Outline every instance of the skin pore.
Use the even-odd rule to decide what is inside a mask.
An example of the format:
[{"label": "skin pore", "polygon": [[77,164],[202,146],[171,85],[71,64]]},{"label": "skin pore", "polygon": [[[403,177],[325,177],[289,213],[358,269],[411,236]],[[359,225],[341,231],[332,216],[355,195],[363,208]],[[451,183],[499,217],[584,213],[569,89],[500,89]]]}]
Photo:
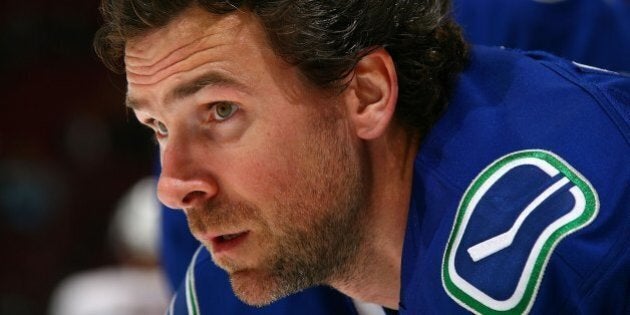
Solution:
[{"label": "skin pore", "polygon": [[[158,186],[158,197],[168,206],[185,210],[192,233],[209,249],[215,263],[228,272],[235,294],[249,305],[263,305],[310,286],[326,283],[354,298],[397,309],[400,286],[400,265],[410,192],[413,162],[418,146],[417,142],[392,120],[397,94],[396,74],[391,58],[384,49],[377,49],[362,59],[349,79],[348,88],[339,94],[325,92],[305,81],[296,68],[276,56],[267,42],[264,31],[254,16],[245,11],[219,16],[192,6],[165,27],[128,41],[125,57],[128,86],[128,103],[140,122],[155,130],[161,153],[162,170]],[[229,248],[222,247],[224,236],[237,237],[238,244]]]}]

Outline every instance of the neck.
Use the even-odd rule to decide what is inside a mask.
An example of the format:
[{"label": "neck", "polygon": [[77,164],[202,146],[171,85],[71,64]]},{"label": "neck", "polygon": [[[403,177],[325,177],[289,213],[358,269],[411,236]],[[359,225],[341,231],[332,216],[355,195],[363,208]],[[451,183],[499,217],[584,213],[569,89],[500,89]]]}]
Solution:
[{"label": "neck", "polygon": [[351,297],[366,302],[375,303],[393,309],[398,309],[400,289],[401,260],[410,198],[413,173],[413,164],[418,148],[418,141],[409,137],[402,129],[392,129],[382,137],[368,143],[371,169],[373,175],[369,213],[371,213],[365,230],[366,235],[355,261],[348,269],[344,276],[330,282],[331,286]]}]

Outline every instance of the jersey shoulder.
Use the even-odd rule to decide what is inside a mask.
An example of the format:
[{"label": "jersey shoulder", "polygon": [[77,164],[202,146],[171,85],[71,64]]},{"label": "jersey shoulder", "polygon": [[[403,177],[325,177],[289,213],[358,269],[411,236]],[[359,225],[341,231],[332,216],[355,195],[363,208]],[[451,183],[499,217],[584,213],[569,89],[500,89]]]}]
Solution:
[{"label": "jersey shoulder", "polygon": [[628,216],[630,169],[630,148],[628,140],[627,89],[629,79],[621,75],[572,63],[548,54],[476,48],[469,67],[461,76],[447,111],[424,141],[416,162],[412,204],[405,243],[403,266],[403,291],[405,307],[432,309],[437,313],[487,312],[576,313],[621,313],[627,306],[630,220]]}]

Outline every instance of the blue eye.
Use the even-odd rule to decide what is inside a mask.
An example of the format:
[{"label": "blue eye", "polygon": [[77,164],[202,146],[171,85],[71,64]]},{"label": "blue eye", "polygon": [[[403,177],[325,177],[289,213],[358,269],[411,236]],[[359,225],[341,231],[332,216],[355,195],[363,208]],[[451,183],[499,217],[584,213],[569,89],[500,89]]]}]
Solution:
[{"label": "blue eye", "polygon": [[232,103],[226,102],[222,102],[215,104],[213,107],[213,111],[214,111],[213,115],[214,120],[218,121],[222,121],[227,119],[234,115],[235,114],[239,107],[236,105]]}]

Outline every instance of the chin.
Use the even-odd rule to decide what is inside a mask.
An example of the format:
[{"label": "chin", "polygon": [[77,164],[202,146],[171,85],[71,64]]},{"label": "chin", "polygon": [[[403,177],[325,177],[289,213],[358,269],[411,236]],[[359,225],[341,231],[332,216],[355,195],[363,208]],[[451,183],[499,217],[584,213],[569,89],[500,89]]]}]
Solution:
[{"label": "chin", "polygon": [[268,305],[292,293],[286,288],[282,288],[278,283],[278,281],[271,276],[262,272],[258,272],[250,270],[246,270],[242,271],[238,271],[230,274],[230,281],[234,294],[243,302],[251,306],[260,307]]}]

